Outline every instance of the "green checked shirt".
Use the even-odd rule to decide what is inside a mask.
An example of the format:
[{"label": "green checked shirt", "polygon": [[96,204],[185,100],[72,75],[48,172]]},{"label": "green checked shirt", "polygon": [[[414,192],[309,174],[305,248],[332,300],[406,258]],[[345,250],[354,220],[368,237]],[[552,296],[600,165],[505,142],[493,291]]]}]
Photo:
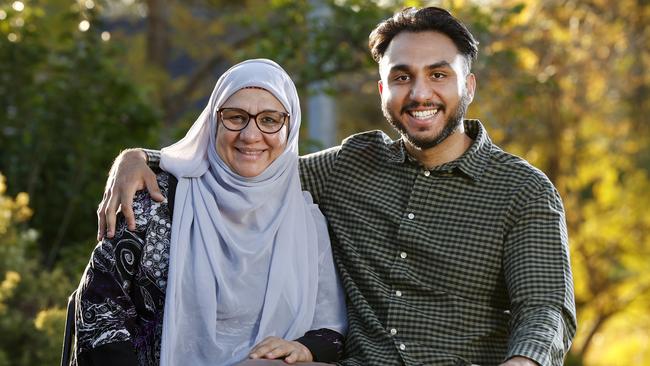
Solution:
[{"label": "green checked shirt", "polygon": [[[310,191],[329,221],[333,250],[347,296],[349,325],[344,366],[405,365],[496,365],[513,356],[525,356],[544,366],[562,364],[576,330],[575,306],[563,207],[558,193],[545,175],[522,159],[502,151],[491,142],[479,120],[466,120],[466,131],[475,141],[468,151],[457,160],[427,171],[407,155],[401,140],[393,141],[379,131],[359,134],[345,140],[343,145],[300,158],[301,178],[304,189]],[[148,150],[149,164],[157,167],[159,152]]]},{"label": "green checked shirt", "polygon": [[340,146],[300,158],[301,180],[328,219],[334,253],[348,300],[349,330],[346,343],[346,358],[340,365],[497,365],[509,357],[520,355],[533,359],[541,365],[561,365],[576,330],[575,307],[566,228],[562,202],[553,185],[543,173],[522,159],[505,152],[493,144],[479,121],[466,120],[467,133],[475,140],[468,151],[455,161],[427,170],[409,157],[401,140],[393,141],[381,132],[367,132],[350,137]]}]

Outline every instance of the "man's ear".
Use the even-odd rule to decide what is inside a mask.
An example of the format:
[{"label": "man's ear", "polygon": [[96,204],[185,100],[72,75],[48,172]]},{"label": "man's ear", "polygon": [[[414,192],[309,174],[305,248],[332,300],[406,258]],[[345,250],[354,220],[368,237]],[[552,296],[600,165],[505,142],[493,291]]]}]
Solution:
[{"label": "man's ear", "polygon": [[474,74],[473,73],[469,73],[466,77],[465,86],[466,84],[467,92],[468,97],[469,95],[470,102],[473,101],[474,95],[475,95],[476,85],[476,79]]},{"label": "man's ear", "polygon": [[382,80],[378,80],[378,89],[380,96],[382,95],[383,91],[383,85]]}]

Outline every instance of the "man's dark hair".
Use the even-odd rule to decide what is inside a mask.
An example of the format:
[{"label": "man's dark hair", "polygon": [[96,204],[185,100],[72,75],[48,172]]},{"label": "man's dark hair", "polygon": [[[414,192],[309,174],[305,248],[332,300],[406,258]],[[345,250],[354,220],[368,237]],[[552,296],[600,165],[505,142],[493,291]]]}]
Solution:
[{"label": "man's dark hair", "polygon": [[393,38],[398,34],[402,32],[416,32],[433,31],[441,33],[449,37],[458,49],[461,54],[465,56],[469,72],[472,62],[476,59],[478,52],[478,43],[465,25],[453,16],[447,10],[436,7],[428,7],[419,9],[410,7],[404,9],[393,16],[379,23],[369,36],[369,46],[373,59],[378,62],[380,61]]}]

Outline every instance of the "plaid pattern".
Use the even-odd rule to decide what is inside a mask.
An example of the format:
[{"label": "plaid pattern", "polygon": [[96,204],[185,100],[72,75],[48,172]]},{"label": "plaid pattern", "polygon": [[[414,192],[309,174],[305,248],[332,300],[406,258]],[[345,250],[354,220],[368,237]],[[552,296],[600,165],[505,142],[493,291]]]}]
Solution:
[{"label": "plaid pattern", "polygon": [[350,137],[340,146],[300,158],[303,188],[309,191],[329,220],[333,249],[348,299],[349,331],[346,343],[346,358],[340,365],[497,365],[513,355],[527,356],[542,365],[561,365],[576,330],[574,298],[563,207],[558,193],[544,174],[523,160],[501,150],[491,142],[479,121],[467,119],[465,126],[475,142],[461,158],[428,171],[407,156],[401,140],[393,141],[380,131],[364,133]]}]

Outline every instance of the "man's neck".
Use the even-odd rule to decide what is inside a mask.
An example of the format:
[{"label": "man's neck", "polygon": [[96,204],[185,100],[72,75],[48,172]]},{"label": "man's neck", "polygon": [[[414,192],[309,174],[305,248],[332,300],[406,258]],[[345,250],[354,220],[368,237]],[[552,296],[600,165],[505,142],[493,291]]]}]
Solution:
[{"label": "man's neck", "polygon": [[419,149],[405,140],[405,145],[407,152],[427,169],[433,168],[457,159],[465,153],[473,143],[473,139],[467,135],[463,123],[459,128],[442,142],[434,147],[426,149]]}]

